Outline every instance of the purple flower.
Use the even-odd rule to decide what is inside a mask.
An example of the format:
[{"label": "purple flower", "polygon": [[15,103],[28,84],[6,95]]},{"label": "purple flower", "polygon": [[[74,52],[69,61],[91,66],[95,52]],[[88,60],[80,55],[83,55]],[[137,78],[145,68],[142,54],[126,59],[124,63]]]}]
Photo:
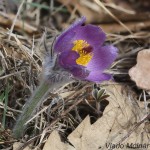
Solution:
[{"label": "purple flower", "polygon": [[59,54],[58,55],[58,61],[59,65],[71,73],[77,78],[91,81],[96,82],[100,82],[104,80],[108,80],[112,78],[112,76],[102,72],[110,66],[115,59],[117,55],[117,48],[111,45],[105,46],[103,46],[106,36],[102,29],[96,26],[90,24],[86,25],[84,25],[85,19],[87,18],[83,17],[82,18],[74,23],[65,31],[59,36],[57,38],[54,44],[54,51]]}]

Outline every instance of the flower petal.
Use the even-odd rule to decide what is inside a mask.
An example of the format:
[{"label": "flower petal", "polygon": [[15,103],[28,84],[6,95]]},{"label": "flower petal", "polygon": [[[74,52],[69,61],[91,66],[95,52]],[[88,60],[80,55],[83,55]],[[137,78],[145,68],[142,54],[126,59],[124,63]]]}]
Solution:
[{"label": "flower petal", "polygon": [[70,66],[74,65],[78,65],[76,64],[76,60],[79,56],[79,54],[77,52],[73,51],[66,51],[62,52],[59,56],[58,61],[59,59],[59,64],[66,69],[69,68],[70,68]]},{"label": "flower petal", "polygon": [[54,46],[54,50],[57,52],[68,51],[72,49],[73,45],[73,39],[76,33],[76,30],[79,26],[83,25],[86,19],[87,18],[83,17],[81,19],[76,21],[67,29],[58,36],[55,41]]},{"label": "flower petal", "polygon": [[102,72],[109,67],[116,58],[117,56],[117,50],[118,52],[117,48],[116,48],[113,46],[103,46],[105,47],[101,47],[94,49],[93,54],[93,56],[90,62],[88,63],[87,68],[88,70],[93,71],[100,71]]},{"label": "flower petal", "polygon": [[90,25],[80,26],[76,29],[75,40],[84,40],[88,43],[94,48],[98,46],[100,46],[104,43],[106,36],[105,34],[100,27],[99,27],[92,25],[88,24]]},{"label": "flower petal", "polygon": [[84,67],[82,66],[77,65],[73,67],[70,71],[73,75],[75,77],[79,79],[84,79],[88,76],[90,72]]},{"label": "flower petal", "polygon": [[106,74],[99,71],[94,71],[90,72],[90,73],[88,77],[86,77],[86,80],[92,81],[98,83],[99,83],[103,81],[112,79],[112,75]]},{"label": "flower petal", "polygon": [[77,78],[82,79],[86,78],[89,74],[89,72],[86,68],[86,67],[79,65],[76,63],[76,59],[80,56],[79,55],[77,52],[73,51],[66,51],[62,52],[59,56],[58,61],[59,65],[75,76]]}]

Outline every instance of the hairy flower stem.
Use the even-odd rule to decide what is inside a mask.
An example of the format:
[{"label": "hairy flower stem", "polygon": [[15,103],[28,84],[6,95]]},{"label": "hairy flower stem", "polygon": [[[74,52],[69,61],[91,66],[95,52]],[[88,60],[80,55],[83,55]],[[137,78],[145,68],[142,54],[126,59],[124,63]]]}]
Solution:
[{"label": "hairy flower stem", "polygon": [[96,101],[96,107],[97,113],[99,116],[103,114],[102,113],[100,110],[101,107],[100,102]]},{"label": "hairy flower stem", "polygon": [[52,89],[57,88],[69,81],[68,78],[68,76],[64,76],[56,74],[58,75],[54,76],[56,75],[53,75],[49,77],[51,78],[43,81],[35,92],[30,99],[25,105],[25,106],[21,115],[17,121],[15,126],[13,130],[14,137],[17,138],[21,138],[19,137],[23,136],[24,130],[25,130],[27,121],[30,119],[35,112],[38,107],[41,103],[41,102],[45,97],[48,93],[48,92],[54,90]]},{"label": "hairy flower stem", "polygon": [[17,122],[15,126],[13,131],[15,138],[18,138],[22,136],[25,128],[25,124],[29,119],[35,110],[36,107],[40,101],[44,98],[46,94],[49,90],[50,86],[51,85],[45,82],[43,82],[38,88],[27,104],[25,106],[22,113]]}]

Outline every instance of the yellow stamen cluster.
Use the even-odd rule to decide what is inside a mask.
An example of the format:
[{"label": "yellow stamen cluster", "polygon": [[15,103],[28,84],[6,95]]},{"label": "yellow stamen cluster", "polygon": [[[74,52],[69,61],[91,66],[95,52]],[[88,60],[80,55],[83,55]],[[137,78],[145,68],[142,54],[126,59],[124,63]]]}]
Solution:
[{"label": "yellow stamen cluster", "polygon": [[80,57],[76,60],[76,63],[80,65],[85,66],[88,64],[92,57],[91,51],[86,51],[86,47],[87,48],[90,46],[86,41],[82,40],[78,40],[74,41],[73,45],[74,43],[74,45],[72,49],[73,50],[79,53]]}]

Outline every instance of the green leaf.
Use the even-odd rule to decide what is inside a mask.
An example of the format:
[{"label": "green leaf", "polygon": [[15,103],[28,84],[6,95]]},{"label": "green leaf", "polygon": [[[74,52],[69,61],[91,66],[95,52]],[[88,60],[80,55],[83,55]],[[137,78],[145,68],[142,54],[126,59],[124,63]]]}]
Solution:
[{"label": "green leaf", "polygon": [[97,96],[98,90],[97,89],[93,89],[92,92],[92,96],[93,96],[95,100],[97,100]]},{"label": "green leaf", "polygon": [[109,97],[109,95],[104,95],[100,98],[100,102],[101,101]]},{"label": "green leaf", "polygon": [[101,97],[106,93],[106,90],[104,89],[100,89],[97,94],[97,98],[98,100],[102,98]]}]

